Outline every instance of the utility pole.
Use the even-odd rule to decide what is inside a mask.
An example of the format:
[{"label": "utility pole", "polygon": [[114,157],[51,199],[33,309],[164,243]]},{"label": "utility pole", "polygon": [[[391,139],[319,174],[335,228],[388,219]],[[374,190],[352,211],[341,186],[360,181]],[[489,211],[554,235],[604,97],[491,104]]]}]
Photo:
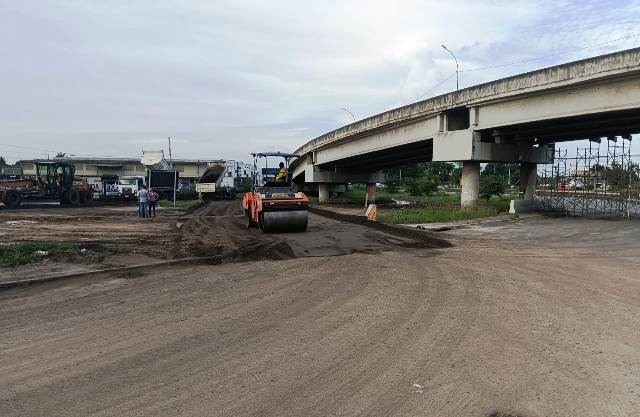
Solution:
[{"label": "utility pole", "polygon": [[172,168],[173,170],[172,160],[171,143],[171,139],[172,138],[168,137],[169,154],[170,161],[170,165]]},{"label": "utility pole", "polygon": [[451,50],[448,49],[445,45],[441,45],[444,49],[452,55],[456,64],[456,92],[459,88],[459,66],[458,61],[456,57]]}]

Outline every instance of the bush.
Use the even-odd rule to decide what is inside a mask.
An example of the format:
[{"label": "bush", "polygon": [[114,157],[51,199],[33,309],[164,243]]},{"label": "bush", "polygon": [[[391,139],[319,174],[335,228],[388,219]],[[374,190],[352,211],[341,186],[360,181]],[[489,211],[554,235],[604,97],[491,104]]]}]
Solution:
[{"label": "bush", "polygon": [[488,201],[492,195],[500,196],[504,194],[506,185],[504,180],[500,177],[495,175],[484,175],[480,177],[480,195]]},{"label": "bush", "polygon": [[425,177],[417,178],[410,178],[405,181],[405,187],[409,194],[413,196],[429,195],[435,191],[436,191],[439,184],[439,178],[436,176],[430,175]]},{"label": "bush", "polygon": [[243,180],[238,183],[237,190],[238,193],[245,193],[251,191],[252,187],[252,183],[251,180]]},{"label": "bush", "polygon": [[507,197],[503,197],[493,196],[487,202],[489,207],[495,209],[499,213],[505,212],[509,211],[511,198]]},{"label": "bush", "polygon": [[389,179],[385,184],[385,188],[386,192],[391,193],[396,193],[399,191],[401,183],[399,179],[395,178],[391,179]]}]

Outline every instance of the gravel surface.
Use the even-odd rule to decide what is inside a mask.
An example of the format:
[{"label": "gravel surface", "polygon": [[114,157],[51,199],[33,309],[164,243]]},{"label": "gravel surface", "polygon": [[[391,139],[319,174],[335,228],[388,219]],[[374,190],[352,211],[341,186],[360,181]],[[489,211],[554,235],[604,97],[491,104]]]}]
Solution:
[{"label": "gravel surface", "polygon": [[[510,222],[487,223],[440,234],[456,246],[437,249],[420,248],[400,242],[342,256],[317,256],[208,265],[166,267],[133,274],[109,274],[0,292],[1,361],[0,370],[0,414],[4,416],[434,416],[485,416],[495,412],[526,416],[631,416],[640,410],[640,232],[639,223],[530,217]],[[372,230],[352,224],[364,237]],[[330,223],[342,231],[342,223]]]}]

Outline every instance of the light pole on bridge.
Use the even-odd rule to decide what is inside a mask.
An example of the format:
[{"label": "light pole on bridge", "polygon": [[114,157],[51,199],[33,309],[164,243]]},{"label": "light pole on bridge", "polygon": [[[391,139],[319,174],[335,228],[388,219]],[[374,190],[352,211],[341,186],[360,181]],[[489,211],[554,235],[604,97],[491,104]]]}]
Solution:
[{"label": "light pole on bridge", "polygon": [[456,92],[459,88],[459,66],[458,61],[454,53],[450,50],[444,45],[441,45],[445,50],[451,54],[456,64]]}]

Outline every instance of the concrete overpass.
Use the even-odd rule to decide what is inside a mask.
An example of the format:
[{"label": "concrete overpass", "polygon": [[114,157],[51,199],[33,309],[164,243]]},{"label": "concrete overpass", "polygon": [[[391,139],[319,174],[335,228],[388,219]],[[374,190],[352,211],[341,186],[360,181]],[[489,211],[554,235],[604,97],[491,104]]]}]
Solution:
[{"label": "concrete overpass", "polygon": [[309,141],[294,152],[302,156],[292,162],[293,178],[299,184],[318,188],[320,201],[325,201],[334,186],[351,182],[368,182],[370,191],[375,189],[372,184],[385,181],[380,169],[409,163],[433,161],[459,161],[463,163],[462,194],[461,203],[464,208],[476,206],[479,193],[480,162],[521,162],[521,182],[526,198],[532,199],[535,189],[537,163],[552,163],[555,143],[583,139],[594,139],[640,133],[640,47],[530,72],[474,86],[397,108],[345,126]]}]

